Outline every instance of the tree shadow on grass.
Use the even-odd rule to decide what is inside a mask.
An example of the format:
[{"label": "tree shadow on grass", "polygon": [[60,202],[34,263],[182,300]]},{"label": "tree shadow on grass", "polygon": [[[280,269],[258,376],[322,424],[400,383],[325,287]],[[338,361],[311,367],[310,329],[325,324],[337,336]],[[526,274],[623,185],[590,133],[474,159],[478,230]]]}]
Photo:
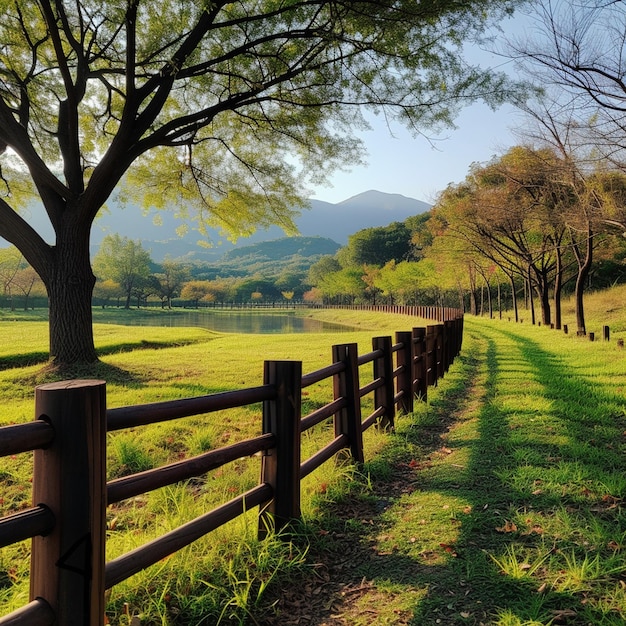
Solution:
[{"label": "tree shadow on grass", "polygon": [[[615,547],[589,546],[584,536],[573,538],[565,530],[546,541],[541,527],[518,528],[506,519],[521,511],[533,519],[538,514],[548,517],[565,510],[565,519],[574,518],[581,529],[597,526],[611,527],[615,537],[624,537],[626,522],[615,505],[626,493],[591,492],[590,481],[614,474],[625,469],[624,458],[616,449],[624,430],[624,405],[616,412],[615,399],[594,388],[584,378],[573,376],[559,359],[528,339],[493,329],[492,338],[488,338],[485,363],[488,372],[478,415],[478,439],[471,443],[471,455],[463,473],[454,477],[459,498],[470,503],[471,512],[463,517],[455,546],[456,558],[450,560],[447,576],[452,589],[463,589],[462,595],[431,593],[417,604],[412,624],[432,624],[434,615],[440,624],[490,623],[496,614],[508,616],[520,624],[623,624],[623,619],[616,607],[593,605],[593,580],[577,589],[557,591],[554,578],[544,588],[541,577],[532,576],[541,570],[541,564],[523,562],[524,554],[577,555],[582,563],[587,550],[608,561],[615,556]],[[548,401],[547,418],[543,420],[523,402],[512,407],[498,401],[498,379],[505,365],[498,355],[498,345],[505,339],[513,343],[529,369],[526,373],[542,386],[542,397]],[[438,473],[422,485],[423,490],[450,492],[451,482]],[[517,436],[516,426],[520,420],[536,420],[531,429],[537,435],[528,442]],[[620,571],[601,582],[620,588]],[[498,555],[509,567],[503,568],[487,554]],[[552,475],[555,483],[548,489],[542,481]],[[440,408],[455,409],[444,396]],[[432,581],[437,579],[432,571],[428,577]],[[455,445],[464,445],[468,442],[455,441]]]},{"label": "tree shadow on grass", "polygon": [[[29,367],[41,364],[45,366],[41,375],[50,374],[52,380],[61,380],[54,377],[53,368],[48,366],[50,358],[49,351],[35,351],[24,353],[17,353],[0,357],[0,371],[5,370]],[[98,357],[141,350],[157,350],[178,347],[191,344],[197,342],[193,341],[182,342],[178,341],[171,342],[141,340],[137,342],[120,342],[97,348]],[[68,374],[68,378],[75,374],[82,377],[92,369],[96,373],[100,370],[107,372],[106,366],[100,362],[92,364],[80,364],[73,368],[69,367],[61,371],[62,375]],[[112,372],[117,378],[122,369],[110,366]]]},{"label": "tree shadow on grass", "polygon": [[139,375],[122,368],[100,361],[96,362],[59,367],[48,365],[32,373],[19,377],[15,377],[15,381],[25,386],[34,387],[38,385],[67,380],[103,380],[108,383],[128,386],[141,387],[149,382]]},{"label": "tree shadow on grass", "polygon": [[[550,579],[541,562],[524,563],[524,555],[533,554],[556,559],[592,550],[597,557],[611,559],[619,547],[587,546],[584,537],[570,537],[565,532],[546,538],[540,528],[522,529],[507,523],[507,518],[516,513],[551,516],[560,510],[576,518],[580,528],[593,527],[612,528],[615,538],[626,537],[626,522],[616,504],[626,493],[590,493],[586,479],[606,474],[607,482],[625,473],[624,456],[616,444],[625,428],[623,406],[581,377],[576,377],[555,357],[528,339],[491,328],[478,339],[484,345],[479,354],[462,355],[459,360],[463,373],[448,377],[430,407],[428,424],[399,428],[383,457],[387,454],[393,468],[384,479],[371,481],[367,494],[328,503],[311,554],[312,574],[272,594],[278,613],[258,621],[260,625],[311,626],[354,624],[456,625],[501,623],[526,625],[549,624],[623,624],[622,607],[593,602],[593,581],[576,588],[542,582]],[[466,505],[463,511],[452,512],[444,523],[455,526],[455,541],[419,553],[411,549],[412,534],[419,540],[421,505],[444,495]],[[507,374],[522,381],[525,375],[543,384],[542,397],[548,401],[546,424],[540,420],[534,407],[501,402],[498,393],[499,379]],[[471,405],[478,426],[473,436],[448,438],[458,418]],[[469,454],[462,467],[437,465],[437,459],[456,448],[469,448]],[[563,489],[546,489],[534,479],[545,472],[563,476]],[[620,568],[599,583],[621,589]],[[526,442],[519,422],[532,424],[538,436]],[[381,547],[381,536],[403,537],[403,541],[387,549]],[[506,341],[517,347],[515,358],[500,352],[499,343]],[[602,415],[591,424],[585,414]],[[380,458],[365,464],[373,469]],[[564,439],[552,437],[556,429]]]}]

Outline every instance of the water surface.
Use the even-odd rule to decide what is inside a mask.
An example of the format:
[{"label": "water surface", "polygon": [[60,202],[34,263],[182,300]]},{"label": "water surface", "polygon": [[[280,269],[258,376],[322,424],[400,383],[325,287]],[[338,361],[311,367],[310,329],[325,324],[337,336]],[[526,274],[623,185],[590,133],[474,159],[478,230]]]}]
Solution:
[{"label": "water surface", "polygon": [[182,313],[164,313],[157,315],[142,315],[140,311],[125,320],[114,322],[134,326],[201,327],[219,332],[253,334],[307,333],[326,332],[349,332],[355,330],[351,327],[322,321],[287,313],[275,314],[230,312],[202,312],[190,311]]}]

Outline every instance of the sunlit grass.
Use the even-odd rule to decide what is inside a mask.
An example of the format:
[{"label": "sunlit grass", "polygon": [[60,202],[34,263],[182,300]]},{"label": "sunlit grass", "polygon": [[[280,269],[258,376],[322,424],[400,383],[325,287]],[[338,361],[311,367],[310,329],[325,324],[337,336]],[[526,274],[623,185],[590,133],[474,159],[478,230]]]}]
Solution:
[{"label": "sunlit grass", "polygon": [[[344,590],[328,597],[329,615],[336,610],[345,624],[374,624],[524,626],[567,624],[622,625],[626,619],[626,404],[626,353],[615,345],[622,319],[614,309],[622,296],[617,292],[612,299],[598,296],[598,312],[589,301],[589,319],[600,339],[602,322],[616,328],[609,343],[532,325],[467,317],[463,352],[437,387],[429,389],[429,403],[417,403],[415,413],[397,418],[395,433],[366,432],[366,462],[362,469],[329,462],[302,482],[304,525],[287,541],[256,542],[257,514],[253,511],[202,541],[113,588],[108,606],[111,623],[125,626],[135,614],[143,626],[211,623],[280,624],[283,591],[303,587],[327,592],[322,566],[331,569]],[[305,373],[329,364],[332,343],[358,342],[360,352],[371,351],[371,337],[426,324],[410,318],[324,310],[318,314],[330,321],[341,321],[364,329],[348,333],[276,336],[222,335],[198,329],[162,329],[158,337],[144,327],[96,327],[96,342],[104,348],[102,361],[114,375],[107,385],[110,407],[261,385],[264,359],[302,359]],[[254,456],[199,480],[192,480],[110,507],[108,554],[110,559],[188,520],[257,483],[260,473],[259,459]],[[144,464],[169,462],[259,434],[261,409],[260,405],[112,434],[108,468],[113,476]],[[40,365],[17,364],[0,372],[0,423],[33,419],[32,383]],[[0,561],[0,601],[3,613],[25,602],[23,565],[27,544],[3,551]],[[27,457],[4,465],[5,513],[29,502]],[[304,458],[333,436],[328,424],[321,424],[303,436]],[[330,384],[306,388],[302,407],[311,411],[333,397]],[[47,338],[30,335],[26,354],[44,350]],[[9,331],[0,323],[0,338]]]}]

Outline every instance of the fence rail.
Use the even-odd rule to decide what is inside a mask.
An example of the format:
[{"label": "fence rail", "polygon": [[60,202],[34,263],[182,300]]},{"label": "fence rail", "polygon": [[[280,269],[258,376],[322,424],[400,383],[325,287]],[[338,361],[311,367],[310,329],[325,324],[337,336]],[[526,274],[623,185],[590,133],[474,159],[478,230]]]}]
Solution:
[{"label": "fence rail", "polygon": [[[282,528],[300,517],[300,481],[338,453],[356,463],[363,463],[363,432],[374,425],[393,430],[396,411],[412,412],[415,398],[426,400],[428,389],[443,376],[462,346],[463,317],[459,310],[453,320],[450,311],[408,306],[413,315],[431,315],[443,323],[395,333],[395,344],[390,336],[372,338],[372,351],[359,356],[356,344],[340,344],[332,347],[332,364],[303,376],[300,361],[265,361],[263,386],[191,398],[111,409],[106,408],[105,381],[86,380],[67,381],[39,386],[35,391],[35,422],[0,428],[0,457],[34,451],[33,508],[0,518],[0,547],[32,538],[30,604],[0,619],[0,626],[100,625],[104,614],[104,591],[255,507],[259,506],[259,535],[271,527]],[[207,513],[105,564],[105,506],[215,470],[239,458],[261,455],[260,484]],[[178,462],[106,482],[105,465],[107,432],[259,403],[263,403],[261,435]],[[301,460],[301,433],[332,417],[335,436],[307,459]],[[332,382],[333,400],[305,416],[301,413],[302,389],[327,380]],[[372,395],[374,408],[368,416],[362,417],[362,400]],[[360,368],[371,366],[371,382],[360,387]],[[399,307],[387,307],[392,312],[402,312]]]}]

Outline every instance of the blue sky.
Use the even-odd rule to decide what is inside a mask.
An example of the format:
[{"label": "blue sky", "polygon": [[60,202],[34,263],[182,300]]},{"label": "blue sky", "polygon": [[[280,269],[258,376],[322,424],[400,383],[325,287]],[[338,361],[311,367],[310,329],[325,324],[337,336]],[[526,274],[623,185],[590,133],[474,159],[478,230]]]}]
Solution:
[{"label": "blue sky", "polygon": [[[434,147],[423,137],[415,138],[399,124],[395,127],[392,135],[382,119],[370,118],[374,130],[359,134],[367,148],[366,165],[353,167],[350,171],[337,173],[329,181],[332,186],[316,187],[312,196],[319,200],[336,203],[362,192],[373,189],[388,193],[397,193],[430,203],[434,202],[438,192],[442,191],[451,182],[461,182],[465,177],[472,162],[486,162],[494,155],[501,154],[520,141],[513,135],[512,130],[520,121],[519,113],[511,105],[505,105],[494,111],[485,104],[477,103],[462,110],[455,122],[456,128],[446,130],[439,135]],[[530,18],[524,14],[517,14],[500,26],[505,33],[497,36],[494,46],[498,48],[503,41],[503,37],[521,37],[530,26]],[[511,64],[500,56],[484,50],[469,48],[469,61],[504,71],[511,68]],[[427,128],[423,134],[429,135]]]},{"label": "blue sky", "polygon": [[518,115],[513,107],[506,105],[494,111],[483,104],[475,104],[463,110],[456,120],[457,129],[449,129],[440,135],[434,146],[422,137],[415,138],[400,126],[393,130],[393,136],[381,120],[374,118],[375,126],[372,131],[360,134],[367,148],[367,165],[354,167],[349,171],[336,173],[330,180],[331,186],[315,188],[314,198],[335,203],[365,191],[372,189],[388,193],[397,193],[430,203],[434,202],[436,195],[451,182],[461,182],[465,177],[472,162],[487,162],[493,155],[500,154],[518,142],[510,130],[518,120]]}]

